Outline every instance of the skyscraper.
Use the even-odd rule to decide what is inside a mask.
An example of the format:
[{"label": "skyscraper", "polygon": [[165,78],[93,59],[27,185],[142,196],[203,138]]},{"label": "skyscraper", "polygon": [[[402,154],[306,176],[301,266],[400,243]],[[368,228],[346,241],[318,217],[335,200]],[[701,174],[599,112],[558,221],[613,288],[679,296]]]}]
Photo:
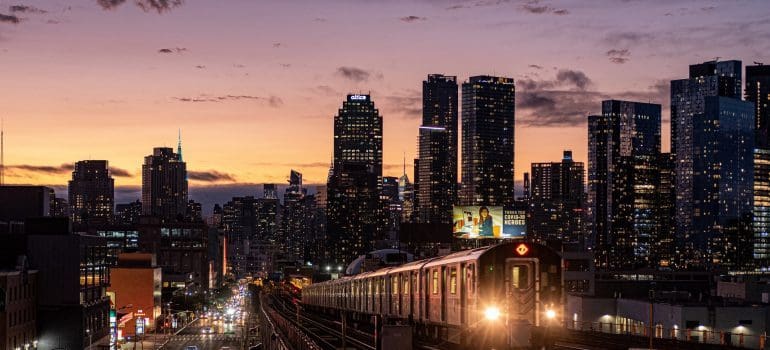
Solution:
[{"label": "skyscraper", "polygon": [[529,207],[531,218],[528,222],[527,232],[539,240],[557,239],[567,243],[573,243],[584,244],[583,226],[585,198],[584,191],[584,178],[585,168],[583,162],[575,162],[572,158],[572,151],[564,151],[562,162],[532,163],[531,194]]},{"label": "skyscraper", "polygon": [[452,213],[452,206],[456,204],[457,190],[457,168],[458,100],[458,88],[455,76],[446,76],[439,74],[431,74],[423,83],[423,117],[419,132],[419,172],[420,178],[415,180],[421,185],[417,194],[419,206],[418,213],[420,222],[431,223],[451,223]]},{"label": "skyscraper", "polygon": [[108,164],[107,160],[86,160],[76,162],[73,170],[72,177],[68,184],[70,211],[71,218],[74,225],[83,225],[91,223],[98,223],[105,224],[112,221],[113,217],[114,203],[114,180],[110,175]]},{"label": "skyscraper", "polygon": [[380,199],[382,180],[382,118],[369,95],[349,94],[334,119],[334,146],[333,167],[328,182],[327,217],[328,227],[327,246],[334,256],[330,258],[337,263],[347,263],[372,249],[375,240],[382,237],[384,214]]},{"label": "skyscraper", "polygon": [[515,87],[513,78],[486,76],[474,76],[462,85],[462,179],[461,202],[465,205],[508,206],[514,205],[514,138],[515,116]]},{"label": "skyscraper", "polygon": [[661,106],[657,104],[612,100],[602,101],[602,116],[588,116],[589,133],[588,144],[588,214],[593,246],[596,253],[597,268],[606,269],[629,268],[650,264],[651,245],[657,234],[656,200],[659,177],[657,167],[660,149]]},{"label": "skyscraper", "polygon": [[760,65],[746,66],[746,100],[754,103],[755,119],[754,179],[754,193],[753,226],[754,237],[753,242],[753,257],[759,268],[770,268],[770,66]]},{"label": "skyscraper", "polygon": [[676,226],[675,219],[676,209],[675,205],[676,197],[676,193],[674,177],[675,173],[675,164],[674,159],[671,153],[661,153],[658,164],[659,176],[659,186],[657,203],[658,213],[658,235],[653,244],[652,251],[652,262],[663,268],[670,268],[675,267],[678,258],[676,240],[675,242]]},{"label": "skyscraper", "polygon": [[313,215],[306,210],[305,198],[308,190],[302,186],[302,174],[292,169],[290,172],[289,183],[284,193],[283,202],[283,209],[281,217],[282,223],[281,228],[282,232],[281,239],[277,243],[281,250],[289,254],[294,260],[307,258],[304,255],[306,243],[306,236],[311,228],[309,219]]},{"label": "skyscraper", "polygon": [[688,267],[728,267],[738,264],[744,254],[741,239],[753,208],[754,109],[752,104],[740,100],[741,61],[725,61],[721,62],[709,62],[691,66],[689,79],[671,80],[672,148],[676,162],[676,207],[677,241],[681,244],[680,253],[683,257],[683,264]]},{"label": "skyscraper", "polygon": [[172,148],[160,147],[153,149],[153,154],[145,157],[145,161],[142,168],[142,213],[169,221],[179,220],[183,219],[187,211],[188,197],[188,185],[186,169],[186,163],[182,161],[179,154],[173,152]]}]

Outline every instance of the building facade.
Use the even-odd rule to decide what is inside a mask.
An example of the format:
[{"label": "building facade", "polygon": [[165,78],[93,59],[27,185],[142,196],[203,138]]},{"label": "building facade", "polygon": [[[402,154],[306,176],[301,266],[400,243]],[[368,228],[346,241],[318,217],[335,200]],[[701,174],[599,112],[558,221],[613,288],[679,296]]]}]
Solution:
[{"label": "building facade", "polygon": [[657,212],[656,205],[659,176],[657,168],[660,152],[661,105],[655,104],[614,100],[602,101],[602,116],[589,116],[589,160],[588,180],[589,216],[593,246],[596,253],[597,269],[629,268],[650,265],[651,245],[657,237]]},{"label": "building facade", "polygon": [[559,240],[565,243],[575,243],[581,246],[586,245],[583,231],[585,198],[584,185],[585,167],[583,162],[575,162],[572,158],[572,151],[564,151],[562,162],[532,163],[531,168],[531,194],[529,206],[528,234],[538,240]]},{"label": "building facade", "polygon": [[146,156],[142,169],[142,215],[154,216],[167,221],[182,221],[187,213],[188,199],[188,186],[186,164],[181,157],[181,153],[174,153],[172,148],[160,147],[154,149],[152,155]]},{"label": "building facade", "polygon": [[458,86],[455,76],[447,76],[439,74],[430,74],[423,83],[423,98],[422,105],[423,111],[422,124],[419,130],[419,172],[420,178],[415,180],[421,185],[417,194],[419,206],[417,209],[420,222],[429,223],[451,223],[452,213],[452,206],[456,204],[457,196],[458,122]]},{"label": "building facade", "polygon": [[68,184],[70,211],[70,215],[73,225],[77,226],[93,224],[97,225],[110,223],[113,219],[114,201],[114,180],[111,176],[107,160],[84,160],[75,163],[71,179]]},{"label": "building facade", "polygon": [[327,206],[327,246],[334,256],[331,260],[336,263],[347,263],[371,250],[376,240],[382,238],[385,217],[380,198],[382,179],[382,118],[369,95],[351,95],[346,98],[334,119],[334,148],[333,165],[327,186],[328,191]]},{"label": "building facade", "polygon": [[754,103],[755,125],[754,173],[754,196],[753,223],[754,241],[752,249],[752,255],[758,268],[763,269],[770,268],[770,66],[760,65],[746,66],[746,87],[745,100]]},{"label": "building facade", "polygon": [[741,238],[750,224],[753,198],[754,120],[754,109],[752,104],[740,100],[741,76],[741,61],[724,61],[720,62],[707,62],[690,66],[690,78],[671,81],[672,147],[676,163],[676,204],[677,242],[681,242],[680,253],[683,259],[682,265],[688,267],[725,267],[736,266],[746,252]]},{"label": "building facade", "polygon": [[513,78],[486,76],[474,76],[462,85],[462,178],[461,201],[463,205],[510,206],[514,205],[514,140],[515,118],[515,87]]}]

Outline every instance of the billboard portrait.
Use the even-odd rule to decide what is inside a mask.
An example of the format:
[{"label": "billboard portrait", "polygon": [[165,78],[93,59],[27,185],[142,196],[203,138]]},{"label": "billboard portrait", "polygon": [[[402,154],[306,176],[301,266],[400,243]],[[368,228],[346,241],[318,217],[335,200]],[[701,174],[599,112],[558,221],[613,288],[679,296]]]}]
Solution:
[{"label": "billboard portrait", "polygon": [[471,239],[488,238],[504,238],[503,233],[503,208],[500,206],[455,206],[453,209],[453,234],[455,238]]}]

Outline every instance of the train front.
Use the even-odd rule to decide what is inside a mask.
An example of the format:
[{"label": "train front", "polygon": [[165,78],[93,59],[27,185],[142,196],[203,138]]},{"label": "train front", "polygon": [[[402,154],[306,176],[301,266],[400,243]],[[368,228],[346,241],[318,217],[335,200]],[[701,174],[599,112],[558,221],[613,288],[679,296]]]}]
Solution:
[{"label": "train front", "polygon": [[563,295],[562,260],[560,255],[554,250],[539,244],[527,242],[515,242],[498,245],[485,252],[479,258],[478,298],[475,303],[476,307],[477,320],[475,329],[476,343],[495,348],[526,349],[543,345],[552,342],[548,337],[548,327],[559,327],[563,322]]}]

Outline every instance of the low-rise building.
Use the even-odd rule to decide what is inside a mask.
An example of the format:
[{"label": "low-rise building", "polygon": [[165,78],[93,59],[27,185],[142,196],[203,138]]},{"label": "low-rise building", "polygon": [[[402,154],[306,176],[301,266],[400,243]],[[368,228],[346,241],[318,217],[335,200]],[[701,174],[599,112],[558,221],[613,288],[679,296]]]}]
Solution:
[{"label": "low-rise building", "polygon": [[[122,330],[122,336],[135,336],[137,325],[143,326],[146,330],[154,329],[156,325],[156,319],[161,315],[161,289],[162,277],[161,268],[156,265],[155,255],[148,253],[123,253],[118,255],[117,265],[110,269],[111,283],[107,291],[115,294],[115,309],[129,311],[133,316]],[[139,320],[138,315],[145,315]]]},{"label": "low-rise building", "polygon": [[[36,320],[37,270],[28,270],[23,264],[17,268],[0,270],[0,349],[29,349],[37,346]],[[23,262],[25,258],[19,259]]]}]

